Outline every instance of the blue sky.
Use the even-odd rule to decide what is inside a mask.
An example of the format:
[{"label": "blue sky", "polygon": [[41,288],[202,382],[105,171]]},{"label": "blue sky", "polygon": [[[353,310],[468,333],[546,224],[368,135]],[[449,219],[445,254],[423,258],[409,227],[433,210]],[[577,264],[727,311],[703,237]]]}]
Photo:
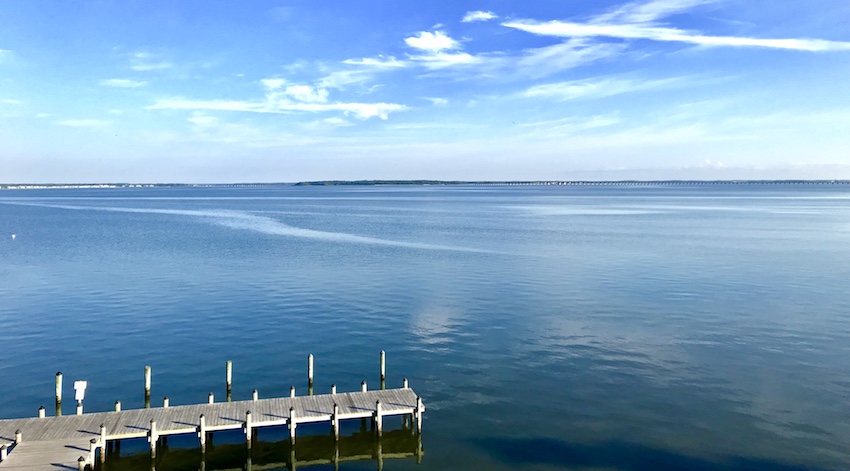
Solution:
[{"label": "blue sky", "polygon": [[629,2],[601,0],[404,2],[394,1],[171,1],[0,1],[0,182],[213,182],[342,179],[487,179],[850,178],[850,3],[839,0],[653,0]]}]

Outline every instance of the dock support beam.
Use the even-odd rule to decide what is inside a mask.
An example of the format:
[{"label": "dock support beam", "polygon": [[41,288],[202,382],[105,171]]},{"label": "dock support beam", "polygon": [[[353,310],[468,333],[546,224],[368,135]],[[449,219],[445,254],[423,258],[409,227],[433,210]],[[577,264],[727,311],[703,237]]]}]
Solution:
[{"label": "dock support beam", "polygon": [[151,366],[145,366],[145,408],[150,408],[151,381]]},{"label": "dock support beam", "polygon": [[288,423],[290,435],[290,439],[291,445],[295,446],[296,428],[297,424],[296,423],[296,415],[294,407],[290,407]]},{"label": "dock support beam", "polygon": [[232,386],[232,361],[228,360],[226,363],[226,398],[227,402],[231,402]]}]

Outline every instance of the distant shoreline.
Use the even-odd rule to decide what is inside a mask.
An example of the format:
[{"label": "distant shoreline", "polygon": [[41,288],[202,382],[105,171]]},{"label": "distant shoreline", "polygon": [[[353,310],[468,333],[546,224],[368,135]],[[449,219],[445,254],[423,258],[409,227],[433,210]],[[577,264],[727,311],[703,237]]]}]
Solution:
[{"label": "distant shoreline", "polygon": [[484,181],[405,180],[327,180],[321,181],[263,183],[221,183],[199,184],[175,183],[148,183],[144,184],[114,183],[18,183],[0,184],[0,190],[33,189],[107,189],[130,188],[181,188],[202,187],[207,188],[293,186],[685,186],[708,185],[850,185],[850,180],[615,180],[609,181],[577,180]]}]

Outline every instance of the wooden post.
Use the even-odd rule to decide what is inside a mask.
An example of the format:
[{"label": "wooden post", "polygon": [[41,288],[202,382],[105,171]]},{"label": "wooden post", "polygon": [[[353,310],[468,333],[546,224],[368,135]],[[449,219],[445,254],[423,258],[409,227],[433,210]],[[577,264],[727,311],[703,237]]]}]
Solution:
[{"label": "wooden post", "polygon": [[163,408],[168,408],[170,404],[169,398],[167,396],[163,398]]},{"label": "wooden post", "polygon": [[308,388],[312,388],[313,386],[314,374],[314,358],[312,354],[308,354]]},{"label": "wooden post", "polygon": [[332,384],[331,389],[331,394],[334,395],[337,393],[337,389],[335,384]]},{"label": "wooden post", "polygon": [[213,392],[210,392],[208,396],[208,402],[209,404],[213,404],[214,402],[214,396]]},{"label": "wooden post", "polygon": [[386,371],[386,364],[385,351],[381,349],[380,356],[380,380],[382,384],[382,389],[385,389]]},{"label": "wooden post", "polygon": [[226,398],[227,402],[231,402],[232,382],[232,361],[228,360],[226,363]]},{"label": "wooden post", "polygon": [[56,375],[55,403],[56,412],[55,415],[60,417],[62,414],[62,384],[63,376],[61,372],[57,372]]},{"label": "wooden post", "polygon": [[92,469],[94,466],[95,458],[97,446],[97,439],[95,438],[91,438],[90,441],[89,460],[88,460],[92,465]]},{"label": "wooden post", "polygon": [[76,415],[82,415],[83,413],[83,406],[81,401],[79,401],[76,406]]},{"label": "wooden post", "polygon": [[367,384],[365,380],[361,382],[361,392],[367,392]]},{"label": "wooden post", "polygon": [[107,437],[105,424],[101,424],[99,429],[100,433],[100,458],[101,464],[105,462],[107,447]]},{"label": "wooden post", "polygon": [[403,389],[409,389],[409,383],[407,378],[404,378],[403,381]]},{"label": "wooden post", "polygon": [[206,423],[204,414],[200,414],[199,419],[198,434],[201,450],[204,454],[206,450],[206,433],[207,435],[206,427]]},{"label": "wooden post", "polygon": [[116,412],[120,412],[121,410],[121,402],[117,400],[115,402],[115,410]]},{"label": "wooden post", "polygon": [[258,391],[257,389],[254,389],[252,395],[252,400],[254,401],[258,401],[259,398]]},{"label": "wooden post", "polygon": [[291,386],[290,391],[290,397],[292,398],[296,397],[295,386]]},{"label": "wooden post", "polygon": [[22,431],[19,429],[15,431],[15,442],[14,440],[15,445],[18,445],[22,443]]},{"label": "wooden post", "polygon": [[250,410],[246,412],[245,429],[247,448],[250,450],[252,447],[252,415]]},{"label": "wooden post", "polygon": [[156,426],[155,420],[151,419],[150,422],[150,427],[148,439],[150,443],[151,458],[156,458],[156,449],[158,438],[159,438]]},{"label": "wooden post", "polygon": [[424,409],[421,398],[420,396],[417,396],[417,400],[416,407],[414,413],[416,421],[416,432],[417,434],[421,433],[422,427],[422,422]]},{"label": "wooden post", "polygon": [[7,445],[3,444],[4,445],[0,445],[0,462],[2,462],[6,460],[8,452],[7,449]]},{"label": "wooden post", "polygon": [[382,408],[380,400],[376,400],[375,422],[377,434],[379,436],[383,435],[382,434]]},{"label": "wooden post", "polygon": [[80,456],[78,459],[78,471],[85,471],[86,466],[86,462],[84,457]]},{"label": "wooden post", "polygon": [[41,418],[45,418],[46,414],[46,410],[45,410],[44,406],[40,406],[39,410],[38,411],[38,417]]},{"label": "wooden post", "polygon": [[294,407],[290,407],[288,423],[290,435],[290,439],[291,445],[295,445],[296,429],[296,415]]},{"label": "wooden post", "polygon": [[150,408],[151,381],[151,366],[145,366],[145,408]]},{"label": "wooden post", "polygon": [[333,407],[333,411],[331,419],[332,423],[332,429],[334,436],[334,438],[337,442],[339,439],[339,407],[337,403],[334,403]]}]

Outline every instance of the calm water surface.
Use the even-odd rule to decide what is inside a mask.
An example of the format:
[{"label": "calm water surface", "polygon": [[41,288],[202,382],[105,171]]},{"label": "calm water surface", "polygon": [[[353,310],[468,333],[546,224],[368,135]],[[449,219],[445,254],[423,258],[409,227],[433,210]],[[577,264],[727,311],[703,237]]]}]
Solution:
[{"label": "calm water surface", "polygon": [[[0,417],[34,416],[40,404],[52,409],[54,372],[65,373],[67,398],[72,380],[87,379],[86,411],[109,410],[117,398],[129,409],[143,406],[143,367],[152,365],[154,402],[167,395],[173,404],[205,402],[210,390],[223,397],[224,360],[234,361],[234,399],[288,394],[290,384],[306,391],[306,355],[316,355],[316,389],[358,390],[361,379],[378,385],[378,351],[387,350],[389,385],[399,385],[405,375],[427,404],[421,465],[411,459],[385,460],[384,469],[782,470],[839,470],[850,465],[850,195],[846,186],[598,187],[292,187],[2,191],[0,206]],[[245,466],[238,436],[219,436],[222,468]],[[195,446],[189,437],[159,463],[157,469],[197,469],[198,461],[175,450]],[[260,435],[272,456],[285,433]],[[145,469],[150,463],[141,458],[111,468]],[[340,469],[375,469],[375,462],[343,463]],[[303,432],[323,441],[324,427]]]}]

